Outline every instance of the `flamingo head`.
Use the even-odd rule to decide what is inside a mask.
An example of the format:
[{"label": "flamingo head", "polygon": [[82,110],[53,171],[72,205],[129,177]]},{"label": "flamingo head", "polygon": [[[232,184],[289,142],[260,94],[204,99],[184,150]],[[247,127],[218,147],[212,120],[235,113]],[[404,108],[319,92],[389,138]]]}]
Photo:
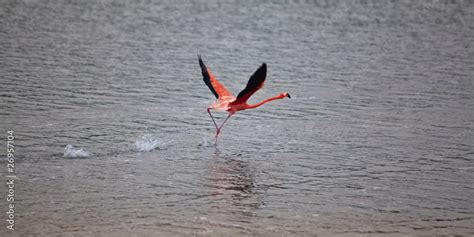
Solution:
[{"label": "flamingo head", "polygon": [[291,98],[290,94],[285,92],[286,93],[282,93],[281,96],[282,98],[285,97]]}]

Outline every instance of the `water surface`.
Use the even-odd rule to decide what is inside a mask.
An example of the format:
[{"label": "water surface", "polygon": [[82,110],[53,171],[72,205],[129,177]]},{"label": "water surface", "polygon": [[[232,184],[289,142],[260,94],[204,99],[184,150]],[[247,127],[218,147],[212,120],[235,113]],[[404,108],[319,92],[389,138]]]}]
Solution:
[{"label": "water surface", "polygon": [[[392,235],[397,236],[474,235],[474,92],[474,4],[470,1],[395,2],[363,1],[302,1],[264,1],[257,3],[201,1],[183,2],[138,2],[3,1],[0,8],[0,119],[0,131],[14,130],[16,149],[16,235],[56,235],[128,236],[177,235],[224,236]],[[250,76],[263,61],[269,66],[265,87],[251,98],[252,103],[288,91],[293,98],[271,102],[258,109],[240,112],[229,121],[222,133],[217,148],[213,145],[214,127],[205,109],[215,99],[203,83],[196,54],[201,54],[216,77],[236,95],[243,88]],[[7,212],[4,199],[0,210]],[[7,170],[2,168],[2,184]],[[217,114],[221,122],[226,114]]]}]

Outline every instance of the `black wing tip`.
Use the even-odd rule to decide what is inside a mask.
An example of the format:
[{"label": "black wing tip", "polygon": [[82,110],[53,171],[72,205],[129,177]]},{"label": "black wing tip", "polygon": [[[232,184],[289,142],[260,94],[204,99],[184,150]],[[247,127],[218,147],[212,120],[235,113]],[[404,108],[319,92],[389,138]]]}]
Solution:
[{"label": "black wing tip", "polygon": [[264,78],[266,75],[267,71],[267,67],[266,63],[262,63],[261,67],[258,69],[259,72],[264,74]]},{"label": "black wing tip", "polygon": [[240,98],[250,93],[249,97],[250,96],[258,90],[263,84],[265,80],[267,72],[267,68],[266,63],[262,63],[262,64],[254,73],[250,78],[248,82],[246,87],[238,94],[237,98]]},{"label": "black wing tip", "polygon": [[203,61],[201,57],[202,56],[198,54],[198,56],[199,64],[204,74],[206,70],[206,74],[207,73],[207,69],[206,66]]}]

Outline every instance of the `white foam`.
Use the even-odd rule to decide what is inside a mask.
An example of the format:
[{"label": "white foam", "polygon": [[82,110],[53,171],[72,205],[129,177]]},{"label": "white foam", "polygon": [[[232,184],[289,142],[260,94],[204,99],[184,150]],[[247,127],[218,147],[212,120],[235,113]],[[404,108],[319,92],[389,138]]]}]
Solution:
[{"label": "white foam", "polygon": [[135,149],[142,152],[146,152],[151,151],[155,149],[159,149],[161,144],[157,137],[157,136],[150,134],[146,134],[144,135],[143,135],[135,141]]},{"label": "white foam", "polygon": [[75,148],[70,144],[69,144],[65,147],[64,152],[64,157],[73,158],[80,158],[89,157],[90,155],[91,154],[87,151],[81,148],[79,149]]}]

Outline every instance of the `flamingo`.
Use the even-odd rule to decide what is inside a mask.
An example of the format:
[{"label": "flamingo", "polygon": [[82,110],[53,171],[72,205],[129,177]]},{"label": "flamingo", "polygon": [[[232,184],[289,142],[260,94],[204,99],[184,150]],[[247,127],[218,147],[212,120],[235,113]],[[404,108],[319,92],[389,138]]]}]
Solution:
[{"label": "flamingo", "polygon": [[[256,108],[272,100],[282,99],[286,97],[291,98],[290,93],[284,92],[255,104],[247,104],[247,100],[257,91],[262,88],[266,77],[267,67],[264,62],[250,78],[245,88],[239,93],[237,97],[233,96],[229,91],[216,80],[204,63],[200,55],[197,55],[202,72],[203,80],[217,99],[207,109],[208,112],[216,128],[215,142],[217,145],[217,140],[222,128],[229,118],[238,111]],[[210,110],[219,111],[224,111],[228,112],[228,115],[222,124],[218,126]]]}]

